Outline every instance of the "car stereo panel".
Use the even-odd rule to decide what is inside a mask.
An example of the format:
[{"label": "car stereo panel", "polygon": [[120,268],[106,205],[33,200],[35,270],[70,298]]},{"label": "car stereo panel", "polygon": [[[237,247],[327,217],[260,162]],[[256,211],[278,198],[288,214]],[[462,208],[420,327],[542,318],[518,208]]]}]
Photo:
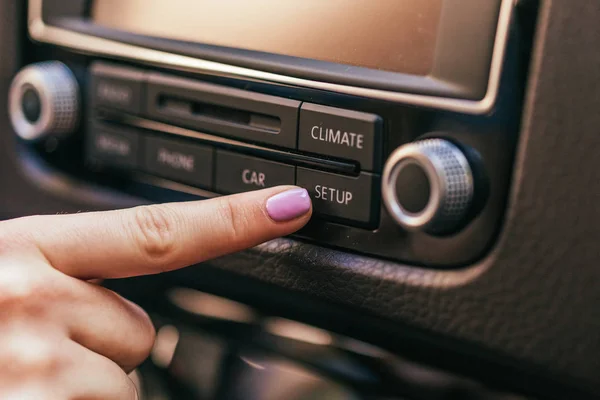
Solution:
[{"label": "car stereo panel", "polygon": [[[221,194],[227,194],[283,185],[300,185],[309,189],[314,200],[314,213],[323,217],[336,219],[350,225],[376,228],[376,212],[381,204],[376,190],[381,175],[371,173],[380,161],[381,147],[381,119],[376,115],[312,104],[225,87],[188,79],[179,78],[101,63],[94,63],[90,69],[92,116],[98,111],[117,111],[121,116],[132,115],[209,133],[217,138],[221,136],[241,140],[236,152],[217,140],[192,141],[186,138],[137,129],[116,117],[94,118],[87,138],[88,160],[113,167],[128,168]],[[327,164],[327,158],[336,157],[356,166],[356,171],[351,176],[298,166],[292,156],[284,163],[257,156],[253,147],[244,147],[245,143],[259,145],[268,152],[269,146],[287,148],[295,151],[310,153],[313,161]]]},{"label": "car stereo panel", "polygon": [[[28,1],[29,34],[41,47],[14,78],[9,97],[10,119],[17,135],[36,160],[72,181],[145,202],[183,201],[207,198],[284,185],[297,185],[308,189],[314,205],[313,219],[293,238],[335,249],[431,268],[459,268],[475,262],[490,250],[501,227],[521,111],[523,78],[518,29],[510,29],[515,4],[508,0],[441,0],[429,3],[384,1],[374,7],[372,2],[357,1],[352,15],[358,23],[353,27],[339,25],[318,45],[307,49],[289,33],[296,30],[307,35],[296,37],[311,43],[303,23],[308,15],[332,21],[334,6],[310,1],[304,14],[271,0],[259,0],[274,7],[254,8],[256,21],[275,11],[283,20],[292,16],[282,35],[273,35],[268,42],[256,42],[251,29],[233,48],[219,32],[222,26],[203,25],[203,32],[184,24],[188,17],[179,6],[174,13],[161,12],[159,2],[89,2],[87,7],[47,0]],[[407,21],[407,25],[386,25],[385,29],[405,29],[406,36],[361,32],[373,47],[352,55],[351,37],[369,16],[358,9],[371,9],[384,20]],[[236,16],[223,11],[223,6],[199,1],[194,7],[210,7],[202,17],[228,24]],[[165,25],[149,24],[144,11],[164,15]],[[113,19],[107,18],[117,6],[121,12]],[[419,53],[405,51],[420,42]],[[295,39],[293,47],[281,43]]]}]

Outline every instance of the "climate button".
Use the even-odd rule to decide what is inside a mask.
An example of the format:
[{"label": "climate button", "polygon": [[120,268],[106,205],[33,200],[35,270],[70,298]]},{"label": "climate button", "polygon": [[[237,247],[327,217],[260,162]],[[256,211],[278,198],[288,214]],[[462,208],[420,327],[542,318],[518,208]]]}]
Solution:
[{"label": "climate button", "polygon": [[298,148],[300,150],[333,157],[346,159],[359,162],[362,170],[367,171],[376,171],[380,169],[381,137],[381,119],[377,115],[305,103],[300,109],[299,137]]}]

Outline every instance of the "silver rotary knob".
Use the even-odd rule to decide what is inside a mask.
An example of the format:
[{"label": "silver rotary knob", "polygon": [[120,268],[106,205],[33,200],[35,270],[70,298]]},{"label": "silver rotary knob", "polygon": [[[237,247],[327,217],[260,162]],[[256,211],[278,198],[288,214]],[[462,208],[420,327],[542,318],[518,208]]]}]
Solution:
[{"label": "silver rotary knob", "polygon": [[398,224],[408,231],[423,231],[436,235],[448,234],[457,230],[466,219],[473,199],[474,189],[474,181],[471,166],[462,151],[455,144],[443,139],[425,139],[402,146],[392,153],[385,166],[382,183],[382,194],[386,208]]},{"label": "silver rotary knob", "polygon": [[25,67],[14,77],[9,92],[9,112],[12,125],[14,130],[18,136],[25,140],[32,141],[52,135],[63,136],[74,131],[77,127],[80,104],[78,83],[72,71],[63,63],[55,61],[32,64]]}]

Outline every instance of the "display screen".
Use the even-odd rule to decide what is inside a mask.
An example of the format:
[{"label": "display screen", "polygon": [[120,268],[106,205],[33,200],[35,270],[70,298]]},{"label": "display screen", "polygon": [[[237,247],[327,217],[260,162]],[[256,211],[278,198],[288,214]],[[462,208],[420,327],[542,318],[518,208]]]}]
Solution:
[{"label": "display screen", "polygon": [[95,0],[91,9],[93,22],[102,26],[150,36],[305,58],[373,69],[419,75],[427,75],[432,69],[438,27],[443,0]]}]

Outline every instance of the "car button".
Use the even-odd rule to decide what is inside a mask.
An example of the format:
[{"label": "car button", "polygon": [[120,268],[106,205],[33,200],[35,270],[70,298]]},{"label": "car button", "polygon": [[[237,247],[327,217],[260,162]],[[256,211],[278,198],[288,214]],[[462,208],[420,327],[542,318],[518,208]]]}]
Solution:
[{"label": "car button", "polygon": [[138,115],[141,111],[144,72],[130,68],[126,68],[98,62],[92,65],[91,70],[91,94],[93,107],[105,107]]},{"label": "car button", "polygon": [[218,150],[216,156],[216,191],[221,194],[227,194],[250,191],[260,189],[282,185],[293,185],[295,182],[295,167],[293,166],[225,151]]},{"label": "car button", "polygon": [[362,173],[357,177],[352,177],[301,168],[297,169],[297,185],[308,190],[312,199],[315,214],[342,219],[364,225],[371,226],[375,223],[379,208],[379,197],[374,174]]},{"label": "car button", "polygon": [[361,170],[372,171],[378,171],[381,167],[381,118],[376,115],[341,109],[305,103],[301,107],[300,114],[298,148],[300,150],[328,156],[343,158],[360,162]]},{"label": "car button", "polygon": [[146,138],[145,153],[145,168],[147,172],[184,183],[209,189],[212,188],[212,170],[214,154],[214,150],[210,147],[188,143],[170,139],[164,139],[153,137]]},{"label": "car button", "polygon": [[109,127],[104,125],[94,124],[90,128],[86,141],[87,157],[107,165],[114,166],[129,167],[134,168],[138,166],[139,162],[140,135],[129,129]]}]

